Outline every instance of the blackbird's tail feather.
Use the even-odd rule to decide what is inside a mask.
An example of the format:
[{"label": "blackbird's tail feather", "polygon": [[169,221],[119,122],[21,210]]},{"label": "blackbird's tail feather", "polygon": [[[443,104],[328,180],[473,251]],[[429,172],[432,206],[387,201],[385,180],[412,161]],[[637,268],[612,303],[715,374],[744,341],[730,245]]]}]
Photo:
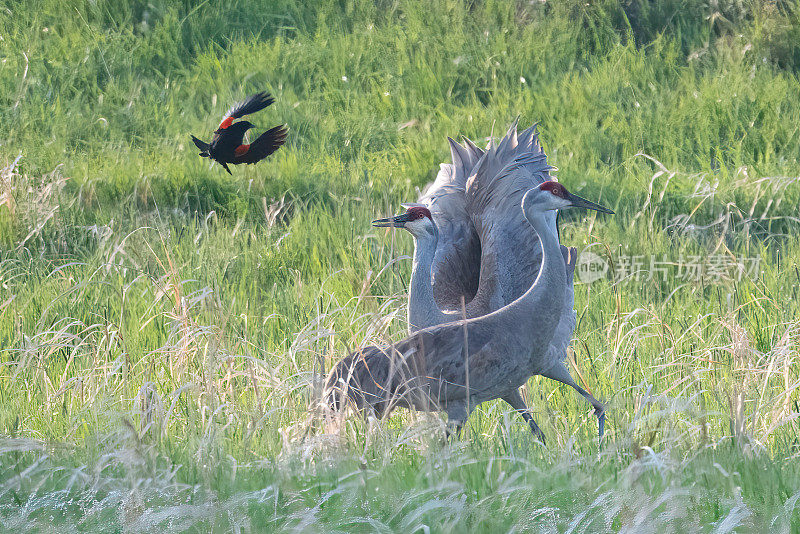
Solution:
[{"label": "blackbird's tail feather", "polygon": [[199,154],[202,157],[210,157],[209,151],[210,145],[192,135],[191,136],[194,143],[201,151]]},{"label": "blackbird's tail feather", "polygon": [[247,152],[236,158],[235,164],[245,163],[250,164],[255,163],[269,156],[285,143],[288,132],[286,125],[279,125],[268,130],[259,136],[256,140],[251,143]]},{"label": "blackbird's tail feather", "polygon": [[[199,139],[193,135],[191,135],[191,137],[194,143],[197,147],[199,149],[204,153],[208,153],[208,151],[210,147],[210,145]],[[201,155],[203,155],[202,152]]]}]

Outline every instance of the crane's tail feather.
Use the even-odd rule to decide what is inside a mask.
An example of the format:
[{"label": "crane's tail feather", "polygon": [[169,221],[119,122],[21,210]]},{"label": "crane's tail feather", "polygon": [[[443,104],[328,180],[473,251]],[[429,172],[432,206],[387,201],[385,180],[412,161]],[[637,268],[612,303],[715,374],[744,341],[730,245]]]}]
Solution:
[{"label": "crane's tail feather", "polygon": [[285,143],[288,133],[288,128],[284,125],[279,125],[268,130],[262,134],[254,141],[249,146],[247,150],[235,159],[234,163],[239,164],[243,163],[252,164],[257,162],[269,156]]},{"label": "crane's tail feather", "polygon": [[335,365],[326,381],[323,397],[325,403],[332,411],[342,411],[349,402],[359,411],[373,409],[378,417],[382,417],[390,404],[392,396],[392,391],[391,362],[386,350],[375,346],[367,346],[349,355]]},{"label": "crane's tail feather", "polygon": [[574,247],[567,247],[562,245],[561,248],[562,255],[565,263],[568,287],[569,286],[573,285],[574,277],[574,273],[578,257],[577,249]]}]

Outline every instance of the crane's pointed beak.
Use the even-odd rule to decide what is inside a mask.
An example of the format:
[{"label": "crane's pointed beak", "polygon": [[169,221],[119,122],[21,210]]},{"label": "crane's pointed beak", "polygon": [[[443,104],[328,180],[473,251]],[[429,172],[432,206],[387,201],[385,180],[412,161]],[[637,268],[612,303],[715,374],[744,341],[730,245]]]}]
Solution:
[{"label": "crane's pointed beak", "polygon": [[375,227],[386,227],[403,228],[406,222],[410,221],[408,214],[404,213],[393,217],[378,219],[372,221],[372,225]]},{"label": "crane's pointed beak", "polygon": [[575,207],[588,209],[595,210],[601,212],[611,214],[615,212],[607,208],[598,204],[571,193],[569,193],[568,199],[571,203],[570,207]]}]

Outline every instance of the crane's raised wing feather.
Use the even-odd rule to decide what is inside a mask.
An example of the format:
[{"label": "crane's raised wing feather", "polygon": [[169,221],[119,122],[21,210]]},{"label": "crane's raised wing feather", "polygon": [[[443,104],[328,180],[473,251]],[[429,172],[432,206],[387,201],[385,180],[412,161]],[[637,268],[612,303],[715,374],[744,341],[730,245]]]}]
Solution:
[{"label": "crane's raised wing feather", "polygon": [[[537,233],[525,219],[520,208],[523,196],[530,189],[552,178],[549,172],[555,168],[547,164],[546,156],[539,142],[535,125],[518,135],[516,120],[498,145],[491,144],[480,161],[475,167],[466,187],[466,204],[481,243],[481,271],[478,291],[471,307],[472,317],[492,312],[512,302],[530,288],[538,273],[541,263],[542,253]],[[550,213],[550,225],[557,236],[555,211]]]},{"label": "crane's raised wing feather", "polygon": [[453,311],[460,310],[462,297],[467,303],[473,298],[477,290],[480,276],[480,240],[466,207],[466,183],[472,168],[482,155],[482,151],[469,141],[464,147],[450,138],[452,164],[442,164],[435,181],[426,188],[418,202],[428,207],[439,232],[439,238],[432,268],[434,297],[440,309]]}]

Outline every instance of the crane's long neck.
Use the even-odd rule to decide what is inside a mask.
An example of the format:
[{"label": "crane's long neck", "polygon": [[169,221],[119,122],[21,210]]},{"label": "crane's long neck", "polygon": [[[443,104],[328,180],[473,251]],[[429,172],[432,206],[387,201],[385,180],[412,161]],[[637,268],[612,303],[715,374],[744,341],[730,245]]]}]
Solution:
[{"label": "crane's long neck", "polygon": [[433,224],[433,234],[426,233],[422,236],[414,236],[415,247],[413,259],[411,280],[410,285],[408,315],[409,329],[412,333],[417,330],[448,322],[447,316],[440,310],[434,299],[432,280],[432,267],[438,242],[438,230]]},{"label": "crane's long neck", "polygon": [[532,328],[524,329],[531,338],[529,342],[533,344],[549,344],[562,313],[567,282],[564,262],[557,236],[549,224],[547,212],[537,211],[531,214],[525,213],[526,218],[539,236],[543,254],[541,266],[537,278],[529,289],[519,298],[506,308],[504,322],[518,321],[520,325],[532,324]]}]

